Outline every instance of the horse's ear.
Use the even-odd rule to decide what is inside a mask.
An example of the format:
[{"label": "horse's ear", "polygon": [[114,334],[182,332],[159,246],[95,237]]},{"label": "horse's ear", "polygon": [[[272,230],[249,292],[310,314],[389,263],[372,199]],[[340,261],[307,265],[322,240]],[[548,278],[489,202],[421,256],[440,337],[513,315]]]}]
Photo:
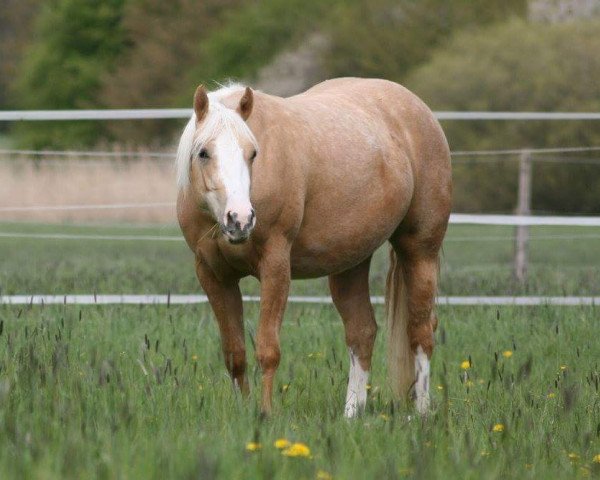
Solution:
[{"label": "horse's ear", "polygon": [[209,101],[206,91],[203,86],[204,85],[199,85],[196,90],[194,97],[194,110],[196,117],[196,122],[201,122],[205,116],[208,111]]},{"label": "horse's ear", "polygon": [[248,87],[246,87],[245,91],[241,99],[237,110],[239,114],[240,114],[244,121],[248,119],[252,111],[253,105],[253,97],[254,97],[252,89]]}]

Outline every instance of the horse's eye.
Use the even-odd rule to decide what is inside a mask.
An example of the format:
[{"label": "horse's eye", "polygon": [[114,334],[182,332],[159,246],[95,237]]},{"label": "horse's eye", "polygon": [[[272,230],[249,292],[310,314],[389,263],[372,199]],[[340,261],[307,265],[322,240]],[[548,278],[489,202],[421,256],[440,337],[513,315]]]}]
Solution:
[{"label": "horse's eye", "polygon": [[251,161],[255,159],[257,155],[257,152],[258,151],[254,150],[250,157],[250,159]]},{"label": "horse's eye", "polygon": [[211,157],[209,155],[207,149],[204,148],[200,150],[199,154],[199,158],[203,159],[207,159]]}]

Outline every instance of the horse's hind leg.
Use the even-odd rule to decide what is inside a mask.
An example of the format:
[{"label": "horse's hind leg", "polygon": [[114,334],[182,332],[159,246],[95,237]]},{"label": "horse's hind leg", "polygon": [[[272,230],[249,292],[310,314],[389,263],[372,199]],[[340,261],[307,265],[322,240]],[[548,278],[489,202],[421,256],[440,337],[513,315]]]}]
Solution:
[{"label": "horse's hind leg", "polygon": [[369,258],[352,269],[341,273],[329,276],[329,283],[333,301],[344,322],[346,340],[350,355],[350,367],[349,380],[345,408],[345,417],[354,417],[364,406],[366,402],[367,384],[371,363],[372,352],[377,330],[373,309],[370,300],[368,279],[370,262]]},{"label": "horse's hind leg", "polygon": [[392,243],[397,255],[404,285],[403,295],[407,296],[403,300],[406,309],[407,319],[406,326],[409,344],[414,363],[414,398],[417,411],[424,413],[429,409],[430,360],[434,346],[434,340],[433,333],[437,326],[437,321],[434,309],[437,290],[439,250],[437,238],[433,241],[425,241],[421,238],[415,238],[407,233],[393,240]]}]

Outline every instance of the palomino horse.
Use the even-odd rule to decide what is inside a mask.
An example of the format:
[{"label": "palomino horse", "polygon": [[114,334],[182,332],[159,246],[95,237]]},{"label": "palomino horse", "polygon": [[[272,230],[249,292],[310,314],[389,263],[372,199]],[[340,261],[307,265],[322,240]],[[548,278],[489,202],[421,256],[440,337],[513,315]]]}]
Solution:
[{"label": "palomino horse", "polygon": [[367,384],[377,327],[369,295],[368,275],[372,253],[387,240],[393,246],[386,290],[389,336],[388,363],[394,393],[405,398],[410,391],[420,413],[426,412],[429,405],[429,365],[437,322],[434,312],[439,252],[447,226],[451,202],[451,166],[448,146],[440,125],[423,102],[402,86],[385,80],[345,78],[327,81],[291,98],[280,98],[239,86],[225,87],[208,94],[201,85],[194,94],[194,112],[182,135],[177,153],[178,219],[188,245],[196,256],[196,273],[214,311],[220,331],[225,362],[235,385],[246,395],[250,391],[247,376],[242,300],[238,280],[250,274],[261,281],[260,315],[256,341],[256,356],[262,371],[262,411],[271,412],[274,375],[280,361],[279,336],[291,279],[328,276],[333,301],[342,318],[350,357],[350,373],[344,414],[352,418],[365,406]]}]

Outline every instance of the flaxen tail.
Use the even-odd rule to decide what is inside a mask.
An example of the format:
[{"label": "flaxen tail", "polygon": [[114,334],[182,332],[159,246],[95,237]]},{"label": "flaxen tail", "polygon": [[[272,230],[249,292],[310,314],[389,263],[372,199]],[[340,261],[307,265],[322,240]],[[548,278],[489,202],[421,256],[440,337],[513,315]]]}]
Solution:
[{"label": "flaxen tail", "polygon": [[387,277],[385,298],[388,332],[388,369],[390,384],[394,393],[398,398],[406,399],[415,379],[414,356],[411,352],[408,335],[408,311],[406,290],[402,268],[396,253],[392,247],[390,254],[390,266]]}]

